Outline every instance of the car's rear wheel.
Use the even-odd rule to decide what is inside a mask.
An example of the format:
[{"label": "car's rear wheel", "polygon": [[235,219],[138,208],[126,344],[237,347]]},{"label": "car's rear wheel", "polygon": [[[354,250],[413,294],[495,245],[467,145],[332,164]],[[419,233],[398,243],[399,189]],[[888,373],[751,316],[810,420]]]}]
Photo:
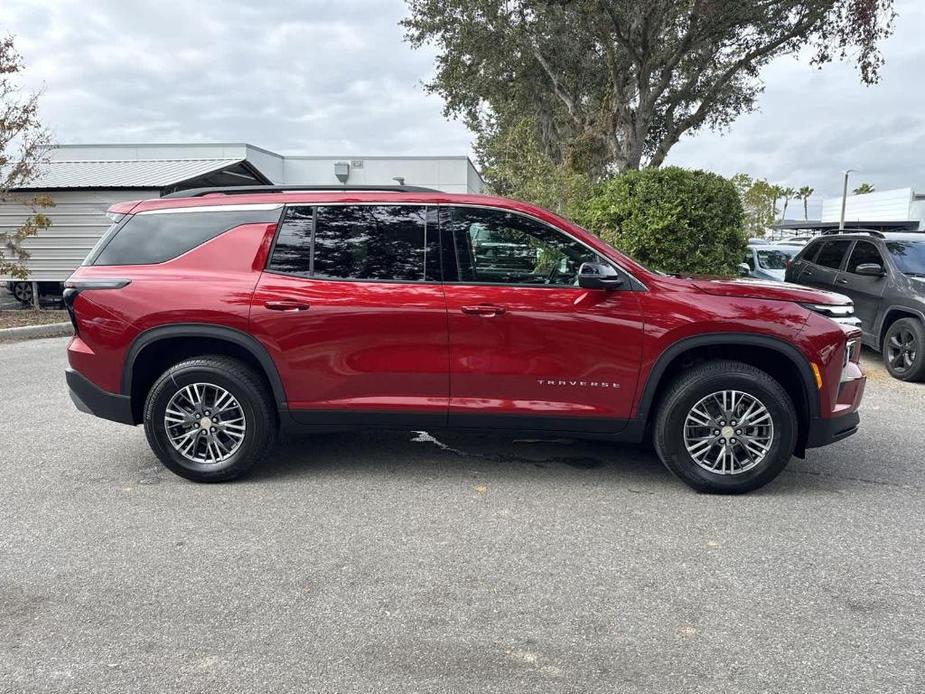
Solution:
[{"label": "car's rear wheel", "polygon": [[271,397],[262,379],[244,364],[236,360],[220,356],[205,356],[186,360],[168,369],[153,385],[147,397],[144,412],[144,428],[151,448],[163,464],[176,474],[198,482],[213,482],[229,480],[244,474],[262,458],[272,446],[276,436],[276,415]]},{"label": "car's rear wheel", "polygon": [[16,299],[25,306],[32,306],[33,302],[33,288],[31,283],[27,282],[14,282],[11,289],[11,292]]},{"label": "car's rear wheel", "polygon": [[717,493],[743,493],[765,485],[783,471],[792,456],[796,443],[798,426],[792,401],[785,389],[767,373],[745,363],[723,360],[703,363],[686,371],[674,381],[662,399],[655,419],[654,444],[660,459],[679,478],[698,491]]},{"label": "car's rear wheel", "polygon": [[925,327],[922,322],[914,318],[904,318],[894,322],[886,332],[882,348],[882,356],[886,367],[891,376],[900,380],[916,382],[925,380]]}]

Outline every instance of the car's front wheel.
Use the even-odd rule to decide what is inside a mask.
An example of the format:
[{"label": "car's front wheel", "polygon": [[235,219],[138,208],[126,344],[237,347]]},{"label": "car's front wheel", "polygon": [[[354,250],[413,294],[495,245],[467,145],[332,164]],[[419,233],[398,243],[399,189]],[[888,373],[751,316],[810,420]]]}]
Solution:
[{"label": "car's front wheel", "polygon": [[884,363],[891,376],[900,380],[915,382],[925,380],[925,327],[922,322],[914,318],[903,318],[891,324],[884,337],[882,352]]},{"label": "car's front wheel", "polygon": [[276,436],[276,415],[271,397],[262,379],[243,363],[223,356],[204,356],[186,360],[171,367],[154,383],[147,397],[144,410],[144,427],[149,444],[162,463],[176,474],[198,482],[216,482],[237,478],[255,465],[271,448]]},{"label": "car's front wheel", "polygon": [[793,404],[786,390],[766,372],[741,362],[719,360],[703,363],[684,372],[672,384],[662,399],[655,419],[654,444],[661,461],[684,482],[698,491],[717,493],[743,493],[765,485],[783,471],[792,456],[796,444],[798,427]]}]

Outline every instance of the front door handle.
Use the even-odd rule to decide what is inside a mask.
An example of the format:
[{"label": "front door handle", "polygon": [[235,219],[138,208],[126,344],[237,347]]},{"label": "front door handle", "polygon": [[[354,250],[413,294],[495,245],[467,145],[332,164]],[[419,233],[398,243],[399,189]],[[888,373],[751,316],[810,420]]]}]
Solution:
[{"label": "front door handle", "polygon": [[310,305],[306,303],[293,300],[277,300],[273,301],[265,301],[264,306],[269,310],[289,312],[303,311],[309,309]]},{"label": "front door handle", "polygon": [[479,304],[477,305],[467,305],[461,307],[461,311],[466,314],[472,315],[491,316],[504,314],[506,310],[505,307],[492,304]]},{"label": "front door handle", "polygon": [[836,280],[837,285],[838,284],[846,285],[848,284],[848,280],[843,278],[840,278]]}]

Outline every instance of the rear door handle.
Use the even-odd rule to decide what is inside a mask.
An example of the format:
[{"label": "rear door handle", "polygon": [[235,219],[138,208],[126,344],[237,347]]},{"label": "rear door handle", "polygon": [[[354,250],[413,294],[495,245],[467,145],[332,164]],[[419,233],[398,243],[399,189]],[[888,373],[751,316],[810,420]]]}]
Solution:
[{"label": "rear door handle", "polygon": [[846,285],[848,284],[848,280],[843,278],[840,278],[836,280],[837,285],[838,284]]},{"label": "rear door handle", "polygon": [[265,301],[264,306],[269,310],[289,312],[303,311],[310,308],[309,304],[293,300],[276,300],[274,301]]},{"label": "rear door handle", "polygon": [[504,314],[506,310],[505,307],[492,304],[479,304],[477,305],[467,305],[461,307],[461,311],[466,314],[474,315],[491,316]]}]

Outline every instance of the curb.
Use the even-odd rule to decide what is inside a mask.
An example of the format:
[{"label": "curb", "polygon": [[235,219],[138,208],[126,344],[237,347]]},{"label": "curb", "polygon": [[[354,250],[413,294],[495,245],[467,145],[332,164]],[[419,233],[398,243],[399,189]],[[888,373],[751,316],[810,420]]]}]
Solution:
[{"label": "curb", "polygon": [[0,343],[34,339],[69,336],[73,334],[73,326],[68,322],[40,325],[28,326],[0,329]]}]

